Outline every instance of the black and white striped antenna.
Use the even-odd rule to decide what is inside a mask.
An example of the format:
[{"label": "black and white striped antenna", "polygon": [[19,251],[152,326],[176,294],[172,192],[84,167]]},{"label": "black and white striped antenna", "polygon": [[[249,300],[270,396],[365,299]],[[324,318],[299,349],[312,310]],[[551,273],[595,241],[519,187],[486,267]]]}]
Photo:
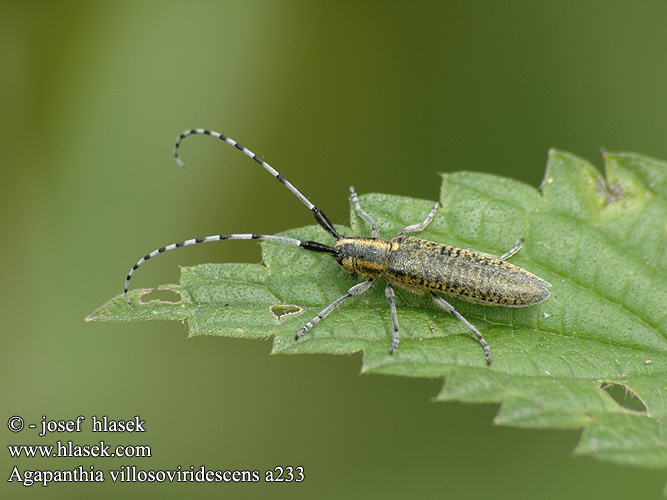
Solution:
[{"label": "black and white striped antenna", "polygon": [[[202,243],[214,242],[226,240],[258,240],[269,241],[298,246],[311,251],[333,253],[333,247],[314,241],[303,241],[298,239],[268,234],[242,233],[234,233],[232,234],[216,234],[200,238],[194,238],[170,244],[159,248],[147,254],[132,266],[125,280],[124,295],[127,302],[132,305],[128,294],[130,281],[136,270],[146,262],[160,254],[183,247],[196,245]],[[208,135],[219,139],[234,147],[259,164],[280,182],[306,206],[313,214],[316,220],[325,231],[338,240],[343,238],[335,229],[324,213],[320,210],[295,187],[277,171],[254,153],[230,138],[217,132],[205,129],[191,129],[184,132],[177,138],[174,149],[174,155],[177,162],[181,167],[186,167],[179,156],[179,149],[182,142],[186,137],[193,135]]]}]

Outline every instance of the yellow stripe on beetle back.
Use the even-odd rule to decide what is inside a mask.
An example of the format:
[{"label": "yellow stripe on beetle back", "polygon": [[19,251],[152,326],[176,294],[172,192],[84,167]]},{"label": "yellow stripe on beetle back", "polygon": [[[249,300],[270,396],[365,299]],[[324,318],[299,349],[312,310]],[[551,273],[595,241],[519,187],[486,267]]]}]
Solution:
[{"label": "yellow stripe on beetle back", "polygon": [[367,277],[379,277],[385,271],[391,246],[387,240],[376,238],[342,238],[334,243],[334,256],[341,267],[347,272],[351,274],[357,274]]}]

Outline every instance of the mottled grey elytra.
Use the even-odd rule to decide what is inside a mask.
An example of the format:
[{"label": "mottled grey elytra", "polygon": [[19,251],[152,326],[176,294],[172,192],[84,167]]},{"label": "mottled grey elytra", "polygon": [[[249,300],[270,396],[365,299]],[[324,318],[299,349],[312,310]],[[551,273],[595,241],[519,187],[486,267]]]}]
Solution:
[{"label": "mottled grey elytra", "polygon": [[360,206],[356,192],[350,186],[350,200],[356,213],[371,227],[371,237],[352,237],[340,235],[326,216],[276,170],[252,152],[225,135],[207,129],[190,129],[178,136],[174,149],[174,155],[179,165],[185,167],[178,154],[182,139],[194,134],[207,135],[220,139],[239,150],[258,163],[279,181],[311,211],[319,225],[335,239],[333,246],[276,235],[247,233],[219,234],[172,243],[151,252],[140,259],[130,270],[125,280],[124,297],[131,306],[128,294],[130,280],[138,268],[148,260],[164,252],[201,243],[228,240],[265,240],[298,246],[310,251],[330,253],[344,271],[354,276],[361,276],[367,279],[354,285],[344,294],[332,302],[296,333],[295,340],[299,339],[348,298],[363,294],[378,277],[386,281],[385,294],[389,302],[393,331],[390,354],[397,350],[400,340],[398,320],[395,301],[394,286],[419,294],[429,293],[434,303],[442,310],[453,315],[469,329],[483,348],[487,365],[492,364],[490,347],[480,332],[436,291],[468,301],[492,306],[519,307],[531,306],[549,298],[548,282],[522,268],[504,261],[521,249],[523,239],[518,239],[512,249],[497,258],[486,254],[404,235],[421,231],[436,217],[439,207],[437,201],[423,222],[405,227],[389,240],[381,239],[376,224]]}]

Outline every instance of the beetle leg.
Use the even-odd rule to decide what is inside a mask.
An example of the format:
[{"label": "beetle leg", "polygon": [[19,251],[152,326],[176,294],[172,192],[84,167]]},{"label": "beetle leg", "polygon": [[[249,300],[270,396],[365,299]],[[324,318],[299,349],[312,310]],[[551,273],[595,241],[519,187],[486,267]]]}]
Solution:
[{"label": "beetle leg", "polygon": [[483,349],[487,364],[487,365],[491,365],[491,355],[490,348],[480,332],[470,323],[451,305],[441,297],[432,292],[431,291],[431,296],[436,305],[446,312],[451,313],[470,330],[481,345]]}]

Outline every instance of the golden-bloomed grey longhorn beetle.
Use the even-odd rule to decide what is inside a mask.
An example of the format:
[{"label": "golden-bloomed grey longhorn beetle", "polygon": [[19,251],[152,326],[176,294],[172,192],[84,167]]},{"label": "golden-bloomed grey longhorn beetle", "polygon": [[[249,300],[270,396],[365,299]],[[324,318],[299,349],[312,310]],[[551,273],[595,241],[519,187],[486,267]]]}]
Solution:
[{"label": "golden-bloomed grey longhorn beetle", "polygon": [[225,135],[205,129],[191,129],[181,134],[175,144],[174,155],[179,165],[185,167],[178,154],[182,139],[194,134],[207,135],[220,139],[239,150],[258,163],[279,181],[311,211],[319,225],[335,239],[333,246],[276,235],[247,233],[219,234],[173,243],[155,250],[141,258],[130,270],[125,280],[124,297],[131,306],[128,292],[130,280],[138,268],[148,260],[162,253],[181,247],[223,240],[262,240],[294,245],[316,252],[331,253],[344,272],[365,277],[365,281],[355,284],[345,293],[327,306],[296,333],[295,340],[299,339],[348,298],[366,292],[377,278],[387,281],[385,294],[389,302],[393,331],[390,354],[397,349],[400,341],[398,319],[395,302],[394,285],[417,294],[429,293],[435,304],[444,311],[452,314],[469,329],[482,346],[487,364],[491,364],[491,349],[480,332],[451,305],[435,292],[440,292],[471,302],[494,306],[523,307],[534,305],[549,298],[549,282],[505,260],[520,250],[523,239],[519,239],[511,250],[497,258],[483,253],[454,247],[410,236],[406,234],[422,231],[436,216],[439,206],[437,201],[423,222],[405,227],[389,240],[382,239],[373,220],[361,207],[354,189],[350,186],[350,200],[358,216],[370,225],[372,237],[349,237],[340,235],[325,215],[276,170],[252,152]]}]

